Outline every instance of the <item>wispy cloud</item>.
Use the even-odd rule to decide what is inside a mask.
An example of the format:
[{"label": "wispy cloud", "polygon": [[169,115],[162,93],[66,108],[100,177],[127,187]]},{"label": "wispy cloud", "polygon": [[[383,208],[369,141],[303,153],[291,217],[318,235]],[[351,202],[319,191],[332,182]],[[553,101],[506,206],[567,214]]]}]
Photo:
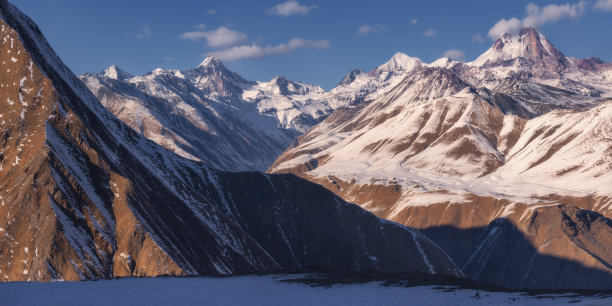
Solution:
[{"label": "wispy cloud", "polygon": [[141,32],[140,33],[135,35],[134,38],[136,39],[140,39],[147,38],[152,36],[152,32],[151,31],[150,26],[145,26],[141,28]]},{"label": "wispy cloud", "polygon": [[484,43],[485,40],[480,32],[477,33],[472,36],[472,42],[480,43]]},{"label": "wispy cloud", "polygon": [[172,61],[176,60],[176,58],[171,56],[169,56],[161,58],[165,61]]},{"label": "wispy cloud", "polygon": [[284,44],[261,46],[256,44],[235,46],[231,48],[224,50],[215,51],[208,54],[213,56],[221,60],[230,61],[245,58],[261,58],[273,55],[286,54],[298,49],[314,49],[319,50],[329,48],[331,44],[326,40],[307,40],[299,38],[295,38]]},{"label": "wispy cloud", "polygon": [[429,29],[425,31],[424,36],[427,37],[437,37],[437,35],[436,31],[432,29]]},{"label": "wispy cloud", "polygon": [[186,39],[195,41],[203,39],[205,40],[207,45],[214,48],[222,47],[226,47],[236,45],[247,41],[248,37],[246,34],[233,30],[227,28],[222,26],[215,30],[203,31],[192,31],[183,33],[180,37],[183,39]]},{"label": "wispy cloud", "polygon": [[359,27],[356,34],[360,37],[365,37],[371,34],[377,33],[382,31],[386,29],[387,28],[383,25],[377,24],[373,25],[363,25]]},{"label": "wispy cloud", "polygon": [[266,10],[266,14],[271,15],[276,15],[285,17],[289,17],[293,15],[306,15],[312,10],[317,8],[317,6],[306,6],[302,5],[297,1],[291,0],[276,5]]},{"label": "wispy cloud", "polygon": [[206,11],[206,15],[212,15],[216,14],[216,10],[214,9],[210,9]]},{"label": "wispy cloud", "polygon": [[[501,19],[490,29],[487,36],[492,39],[496,39],[501,35],[505,33],[512,34],[517,34],[522,27],[537,27],[549,23],[556,22],[563,19],[579,19],[584,13],[588,4],[586,1],[581,0],[577,3],[573,4],[566,3],[561,5],[553,4],[547,5],[541,8],[536,3],[529,3],[525,9],[526,16],[521,19],[515,17],[508,19]],[[608,3],[610,0],[606,0]]]},{"label": "wispy cloud", "polygon": [[419,23],[419,20],[417,19],[412,19],[411,22],[411,24],[415,24]]},{"label": "wispy cloud", "polygon": [[446,51],[442,54],[443,59],[444,57],[453,59],[451,60],[460,61],[464,61],[466,57],[466,55],[463,51],[455,49],[450,49]]},{"label": "wispy cloud", "polygon": [[207,26],[205,24],[201,23],[199,24],[198,24],[195,26],[193,27],[196,29],[202,30],[206,29]]},{"label": "wispy cloud", "polygon": [[610,11],[612,11],[612,0],[597,0],[593,7],[597,10]]}]

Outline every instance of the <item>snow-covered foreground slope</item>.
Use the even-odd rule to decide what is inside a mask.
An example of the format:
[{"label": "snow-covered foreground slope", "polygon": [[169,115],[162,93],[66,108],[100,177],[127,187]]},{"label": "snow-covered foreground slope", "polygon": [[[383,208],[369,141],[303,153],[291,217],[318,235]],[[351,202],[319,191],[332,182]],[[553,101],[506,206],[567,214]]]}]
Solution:
[{"label": "snow-covered foreground slope", "polygon": [[[2,1],[0,5],[0,61],[5,68],[0,74],[3,89],[0,95],[0,281],[30,281],[79,280],[131,276],[181,275],[212,275],[279,271],[315,266],[392,271],[412,270],[455,275],[463,275],[444,252],[420,232],[377,217],[352,204],[347,203],[321,187],[291,175],[268,175],[258,172],[233,173],[213,170],[203,163],[181,157],[151,141],[113,116],[63,63],[51,48],[34,22],[12,5]],[[216,84],[199,82],[205,90]]]},{"label": "snow-covered foreground slope", "polygon": [[609,295],[596,295],[585,296],[573,293],[546,293],[531,295],[520,292],[492,292],[484,290],[464,289],[445,286],[419,286],[415,287],[383,286],[379,282],[313,287],[295,283],[285,283],[280,280],[298,277],[301,275],[272,275],[268,276],[246,276],[222,278],[186,278],[122,279],[91,282],[21,283],[0,284],[0,296],[6,305],[141,305],[350,305],[567,305],[609,305],[612,301]]}]

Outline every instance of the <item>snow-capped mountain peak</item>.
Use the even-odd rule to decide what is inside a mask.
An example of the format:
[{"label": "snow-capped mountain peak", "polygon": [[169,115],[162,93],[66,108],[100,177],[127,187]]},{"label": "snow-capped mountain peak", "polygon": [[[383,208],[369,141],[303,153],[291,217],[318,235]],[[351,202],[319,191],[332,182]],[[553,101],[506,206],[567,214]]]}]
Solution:
[{"label": "snow-capped mountain peak", "polygon": [[302,83],[289,80],[283,76],[278,76],[267,83],[266,87],[272,92],[276,94],[285,95],[290,95],[299,94],[301,95],[313,92],[314,93],[323,93],[324,91],[320,86],[307,84]]},{"label": "snow-capped mountain peak", "polygon": [[453,60],[453,59],[449,57],[443,57],[429,64],[428,66],[431,67],[448,68],[458,62],[454,61]]},{"label": "snow-capped mountain peak", "polygon": [[606,63],[596,58],[579,59],[566,56],[561,52],[543,35],[534,28],[524,28],[516,35],[504,34],[499,37],[488,50],[472,62],[459,67],[462,77],[478,86],[483,86],[491,89],[498,85],[500,80],[507,78],[518,79],[534,79],[547,85],[593,97],[609,96],[609,75],[612,71],[612,64]]},{"label": "snow-capped mountain peak", "polygon": [[202,75],[237,75],[231,71],[227,68],[225,66],[221,61],[211,56],[207,56],[195,69],[189,69]]},{"label": "snow-capped mountain peak", "polygon": [[530,27],[521,29],[518,35],[503,34],[493,43],[492,47],[470,64],[477,66],[492,66],[503,65],[507,62],[520,58],[524,60],[529,60],[538,65],[557,68],[565,67],[567,61],[565,56],[543,35],[533,27]]},{"label": "snow-capped mountain peak", "polygon": [[377,67],[375,71],[379,73],[384,72],[407,72],[412,71],[419,67],[424,63],[418,58],[412,57],[400,52],[396,52],[393,56],[389,61],[382,65]]},{"label": "snow-capped mountain peak", "polygon": [[119,67],[115,65],[113,65],[103,71],[102,74],[107,77],[112,79],[119,80],[123,80],[128,79],[133,77],[133,75],[125,71]]},{"label": "snow-capped mountain peak", "polygon": [[223,65],[221,61],[212,56],[207,56],[198,66],[198,68],[204,67],[202,68],[213,67],[217,68],[219,67],[223,67]]},{"label": "snow-capped mountain peak", "polygon": [[202,63],[195,68],[183,72],[197,88],[205,92],[214,96],[225,97],[238,97],[241,95],[243,85],[250,83],[239,75],[231,71],[224,66],[222,62],[211,56],[209,56],[204,59]]}]

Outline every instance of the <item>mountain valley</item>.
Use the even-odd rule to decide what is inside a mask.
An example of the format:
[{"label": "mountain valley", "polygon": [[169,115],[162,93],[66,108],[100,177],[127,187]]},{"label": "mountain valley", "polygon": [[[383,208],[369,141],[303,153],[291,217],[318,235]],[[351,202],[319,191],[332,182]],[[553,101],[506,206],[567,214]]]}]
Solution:
[{"label": "mountain valley", "polygon": [[0,171],[0,282],[108,279],[115,277],[233,275],[297,271],[315,268],[394,272],[416,271],[457,277],[500,288],[516,290],[609,290],[612,286],[612,65],[597,58],[580,59],[566,56],[535,28],[523,27],[517,35],[504,34],[471,63],[444,58],[428,63],[399,52],[371,71],[352,70],[331,90],[278,76],[269,81],[250,81],[230,70],[216,57],[208,56],[197,67],[184,70],[158,69],[137,77],[114,65],[101,72],[75,76],[55,53],[35,23],[12,4],[0,0]]}]

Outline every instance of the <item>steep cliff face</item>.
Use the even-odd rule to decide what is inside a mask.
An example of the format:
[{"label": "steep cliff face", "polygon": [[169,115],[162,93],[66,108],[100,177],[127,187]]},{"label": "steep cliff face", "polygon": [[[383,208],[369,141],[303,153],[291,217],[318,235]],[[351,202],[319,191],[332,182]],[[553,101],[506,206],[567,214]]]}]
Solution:
[{"label": "steep cliff face", "polygon": [[[35,26],[12,6],[4,5],[2,11],[6,43],[2,45],[9,57],[5,62],[15,63],[14,73],[3,73],[3,83],[14,86],[3,92],[10,95],[2,106],[4,121],[2,132],[6,140],[3,144],[2,179],[3,222],[2,273],[5,280],[20,280],[81,279],[131,275],[175,275],[218,272],[215,262],[223,261],[239,270],[275,267],[273,260],[250,239],[236,242],[222,239],[240,232],[237,228],[228,228],[223,234],[205,223],[204,216],[198,223],[186,197],[195,186],[187,187],[191,179],[206,172],[205,168],[175,158],[167,152],[158,149],[112,118],[53,54]],[[136,203],[144,207],[157,206],[177,214],[167,214],[163,228],[155,228],[153,223],[161,217],[148,215],[133,208]],[[171,223],[180,224],[179,219],[193,219],[191,232],[183,225],[182,232],[172,233]],[[212,206],[206,217],[221,225],[224,216]],[[207,243],[217,250],[211,254],[204,254]],[[198,245],[186,245],[190,239]]]},{"label": "steep cliff face", "polygon": [[[126,197],[126,192],[113,191],[112,187],[124,179],[109,168],[101,156],[91,144],[96,136],[84,126],[83,117],[77,115],[71,105],[58,94],[52,81],[40,70],[39,65],[22,43],[20,35],[2,20],[2,104],[0,108],[3,135],[0,172],[2,225],[0,267],[2,278],[6,280],[40,280],[93,278],[110,276],[113,271],[115,250],[119,249],[124,258],[118,256],[117,260],[140,261],[137,274],[155,274],[165,270],[167,274],[183,274],[182,270],[171,260],[160,256],[163,252],[142,229],[132,228],[128,235],[115,240],[114,232],[127,230],[123,222],[116,222],[115,214],[123,219],[134,218],[130,211],[121,207],[119,197]],[[16,22],[10,14],[10,6],[3,6],[3,20]],[[149,255],[159,258],[160,263],[150,262]],[[124,275],[120,269],[115,269],[116,275]],[[136,221],[133,226],[140,227]]]},{"label": "steep cliff face", "polygon": [[[611,244],[612,224],[610,219],[594,211],[552,201],[535,204],[527,204],[482,197],[472,196],[463,203],[439,203],[424,207],[414,206],[406,208],[394,218],[419,228],[437,243],[445,249],[469,277],[480,282],[515,288],[547,289],[580,288],[607,289],[612,285],[609,251]],[[421,221],[428,216],[430,221]]]},{"label": "steep cliff face", "polygon": [[318,177],[304,173],[303,176],[324,186],[343,198],[357,204],[381,217],[418,229],[443,249],[462,270],[466,276],[479,282],[515,289],[606,289],[612,287],[612,271],[608,254],[612,243],[610,239],[612,232],[611,213],[612,198],[594,195],[581,197],[552,195],[525,199],[478,195],[471,193],[433,189],[415,182],[413,189],[398,181],[394,182],[374,179],[369,183],[359,183],[355,180],[345,180],[336,176]]},{"label": "steep cliff face", "polygon": [[345,202],[321,187],[293,176],[279,176],[256,173],[228,173],[212,170],[202,163],[182,158],[148,140],[109,113],[85,86],[57,57],[33,22],[11,5],[4,2],[0,4],[1,21],[0,124],[0,276],[2,281],[34,281],[94,279],[121,276],[200,275],[266,272],[310,266],[368,268],[390,271],[414,270],[455,275],[462,275],[443,251],[421,233],[400,225],[380,219],[351,204]]}]

